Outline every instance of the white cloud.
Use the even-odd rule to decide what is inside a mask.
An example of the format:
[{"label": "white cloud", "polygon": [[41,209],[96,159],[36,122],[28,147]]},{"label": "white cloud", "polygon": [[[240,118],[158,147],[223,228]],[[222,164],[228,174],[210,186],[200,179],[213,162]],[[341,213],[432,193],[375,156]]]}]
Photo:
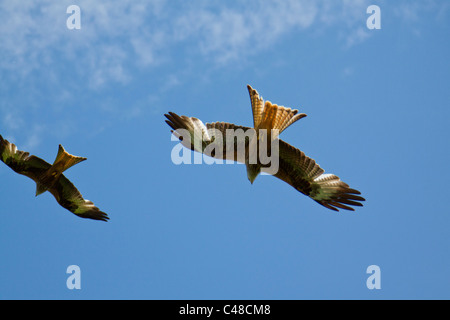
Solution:
[{"label": "white cloud", "polygon": [[[76,3],[81,8],[81,30],[67,30],[66,21],[69,15],[65,11],[72,1],[60,1],[42,0],[40,1],[10,1],[0,2],[0,16],[3,26],[0,30],[0,54],[3,58],[0,62],[0,68],[14,74],[18,78],[26,78],[35,71],[41,71],[51,72],[57,62],[68,65],[83,66],[85,69],[76,71],[89,78],[92,86],[100,86],[110,81],[121,83],[126,83],[129,79],[126,64],[134,60],[135,55],[142,57],[153,54],[147,46],[143,51],[135,52],[140,49],[129,41],[152,42],[152,34],[143,32],[151,19],[153,14],[159,11],[163,1],[120,1],[122,2],[81,0]],[[137,41],[136,35],[141,35]]]},{"label": "white cloud", "polygon": [[[0,101],[1,121],[4,127],[13,132],[19,132],[20,128],[33,123],[32,116],[41,121],[41,114],[35,110],[45,105],[57,113],[70,105],[73,96],[85,94],[89,90],[96,93],[115,85],[122,86],[131,85],[134,75],[154,72],[158,80],[153,83],[146,98],[142,98],[128,108],[115,105],[112,97],[105,97],[93,102],[97,108],[116,116],[122,116],[123,109],[128,110],[127,118],[139,116],[148,105],[157,105],[158,95],[182,84],[188,70],[198,70],[197,60],[206,68],[219,68],[242,62],[280,44],[290,35],[298,33],[316,37],[331,33],[336,35],[343,49],[350,49],[368,40],[371,34],[366,28],[366,7],[372,3],[368,0],[318,1],[302,0],[252,0],[228,2],[216,0],[179,1],[171,0],[75,1],[81,10],[81,30],[67,30],[66,23],[68,6],[74,4],[72,0],[24,0],[20,1],[0,1],[0,14],[0,94],[15,89],[26,94],[11,101]],[[438,13],[440,17],[448,15],[448,6],[440,6],[432,0],[429,5],[406,2],[388,5],[396,9],[395,13],[407,22],[419,20],[422,7]],[[34,131],[36,135],[49,128],[49,124]],[[161,66],[168,67],[165,75],[160,74]],[[37,144],[39,139],[33,139],[29,145]],[[347,70],[343,74],[352,74]]]},{"label": "white cloud", "polygon": [[301,30],[310,26],[316,18],[318,7],[309,1],[300,1],[253,1],[243,2],[238,6],[231,8],[226,7],[218,8],[202,7],[191,8],[175,21],[174,38],[180,41],[190,41],[195,40],[194,44],[199,48],[201,54],[221,63],[233,61],[243,56],[255,54],[273,44],[284,34],[293,30]]},{"label": "white cloud", "polygon": [[24,144],[21,145],[20,149],[22,150],[26,150],[30,152],[40,145],[41,141],[42,131],[44,130],[44,126],[35,124],[36,125],[31,126],[31,127],[27,135],[27,139]]},{"label": "white cloud", "polygon": [[280,1],[262,0],[252,0],[236,3],[232,6],[223,1],[207,1],[177,2],[162,0],[146,1],[142,0],[106,1],[78,0],[77,4],[81,10],[81,30],[68,30],[66,26],[66,7],[74,3],[67,1],[40,0],[36,1],[6,1],[0,3],[0,18],[3,26],[0,30],[1,49],[0,54],[3,58],[0,62],[0,67],[19,79],[29,77],[34,71],[52,73],[56,64],[67,64],[67,72],[74,72],[86,78],[91,88],[101,88],[110,82],[124,84],[129,83],[132,68],[150,68],[169,61],[180,47],[184,49],[186,59],[200,57],[221,65],[254,55],[277,43],[288,32],[302,32],[314,25],[316,29],[339,26],[347,28],[353,37],[346,42],[354,43],[365,39],[361,30],[354,31],[356,21],[365,15],[365,0],[340,2],[291,0]]},{"label": "white cloud", "polygon": [[[229,2],[216,0],[179,1],[175,0],[135,0],[109,1],[76,0],[76,4],[81,8],[81,30],[67,30],[66,23],[68,6],[75,3],[71,0],[22,0],[18,1],[0,1],[0,95],[11,92],[18,93],[0,101],[0,123],[3,136],[18,138],[22,149],[31,151],[39,146],[45,136],[59,139],[77,132],[87,135],[95,135],[106,127],[116,125],[117,119],[127,121],[151,113],[161,113],[167,110],[167,95],[182,85],[189,73],[201,71],[199,76],[208,75],[208,71],[242,63],[270,49],[284,44],[296,34],[314,38],[335,35],[342,49],[350,50],[370,39],[372,32],[366,28],[367,6],[373,3],[368,0],[317,1],[305,0],[250,0]],[[400,23],[417,24],[425,6],[428,12],[437,12],[436,18],[446,23],[450,6],[431,1],[427,4],[404,2],[389,3]],[[138,84],[144,88],[135,97],[132,92],[127,96],[122,89],[123,100],[116,99],[115,87],[128,88],[136,83],[132,81],[143,74],[154,76],[155,82]],[[358,71],[351,65],[342,70],[342,78],[350,77]],[[381,2],[382,16],[384,20],[384,8]],[[277,59],[271,63],[285,63]]]},{"label": "white cloud", "polygon": [[369,37],[370,37],[370,31],[365,27],[366,26],[362,27],[361,26],[357,28],[348,33],[344,36],[346,42],[345,43],[346,47],[349,48],[360,43],[364,41]]},{"label": "white cloud", "polygon": [[[219,68],[233,63],[240,62],[282,42],[284,36],[290,33],[339,26],[350,31],[354,28],[355,15],[365,14],[363,9],[360,13],[351,4],[325,1],[289,0],[253,0],[234,2],[233,6],[224,1],[206,0],[187,1],[147,0],[102,1],[80,0],[76,2],[81,11],[81,30],[70,30],[66,28],[67,6],[74,4],[72,0],[23,0],[23,1],[0,1],[0,45],[0,93],[12,90],[26,94],[0,102],[3,126],[13,133],[34,123],[42,123],[42,109],[60,119],[62,110],[69,110],[75,96],[104,92],[112,86],[125,86],[131,83],[135,74],[153,72],[162,66],[183,65],[184,68],[172,68],[164,75],[157,74],[158,80],[150,89],[149,96],[155,104],[158,96],[181,84],[188,70],[193,70],[196,61],[205,61],[208,68]],[[91,102],[97,109],[116,117],[126,118],[139,116],[149,103],[141,99],[126,108],[116,105],[114,99],[108,96]],[[54,127],[54,122],[34,129],[29,146],[39,143],[38,135]],[[64,119],[65,127],[69,130],[78,127],[76,123],[69,125],[70,119]]]},{"label": "white cloud", "polygon": [[4,111],[3,109],[3,117],[2,121],[3,127],[4,127],[9,130],[16,130],[22,127],[24,123],[22,117],[18,115],[18,110],[13,108],[10,108],[6,109],[6,107]]}]

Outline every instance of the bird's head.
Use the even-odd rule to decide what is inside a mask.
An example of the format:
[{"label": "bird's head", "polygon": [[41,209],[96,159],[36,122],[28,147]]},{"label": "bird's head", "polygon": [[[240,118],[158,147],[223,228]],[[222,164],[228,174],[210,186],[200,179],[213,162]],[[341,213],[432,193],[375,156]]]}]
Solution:
[{"label": "bird's head", "polygon": [[261,171],[261,165],[259,164],[247,164],[246,166],[247,170],[247,174],[249,181],[250,181],[252,185],[254,181]]}]

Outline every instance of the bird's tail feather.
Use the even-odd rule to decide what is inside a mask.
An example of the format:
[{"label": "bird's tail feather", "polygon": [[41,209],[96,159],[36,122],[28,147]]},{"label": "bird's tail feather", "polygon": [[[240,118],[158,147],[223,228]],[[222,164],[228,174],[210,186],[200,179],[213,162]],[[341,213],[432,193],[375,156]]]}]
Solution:
[{"label": "bird's tail feather", "polygon": [[87,159],[85,158],[72,155],[65,151],[66,150],[60,144],[59,147],[57,155],[55,160],[53,164],[53,167],[58,167],[58,171],[63,172],[74,165]]},{"label": "bird's tail feather", "polygon": [[292,124],[302,118],[307,116],[303,113],[298,113],[298,110],[284,107],[273,104],[269,101],[265,101],[264,110],[262,114],[262,117],[257,129],[275,130],[279,131],[278,132],[277,136],[272,136],[272,138],[276,138],[279,134]]}]

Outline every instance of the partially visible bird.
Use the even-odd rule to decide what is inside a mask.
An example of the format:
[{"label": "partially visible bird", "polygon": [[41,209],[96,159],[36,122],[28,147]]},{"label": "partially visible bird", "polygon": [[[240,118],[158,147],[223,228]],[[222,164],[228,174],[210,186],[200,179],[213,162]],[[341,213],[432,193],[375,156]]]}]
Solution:
[{"label": "partially visible bird", "polygon": [[17,146],[4,139],[0,134],[0,159],[13,170],[18,173],[27,176],[36,182],[36,196],[48,191],[53,195],[61,206],[78,216],[84,218],[107,221],[109,218],[107,214],[101,211],[90,200],[85,200],[77,189],[63,174],[65,170],[82,161],[87,158],[74,156],[66,152],[60,144],[55,161],[52,165],[42,159],[23,151],[18,150]]},{"label": "partially visible bird", "polygon": [[[197,118],[178,115],[172,112],[165,114],[167,124],[173,129],[172,133],[179,138],[184,146],[192,150],[203,153],[218,159],[228,159],[243,163],[246,165],[248,179],[252,184],[260,172],[266,172],[286,182],[300,192],[308,196],[326,208],[336,211],[342,209],[354,211],[353,206],[362,206],[361,201],[365,201],[359,191],[351,188],[334,174],[325,174],[323,169],[312,159],[308,157],[301,151],[278,138],[280,133],[295,122],[307,115],[303,113],[298,113],[298,110],[276,105],[264,100],[255,89],[248,85],[253,115],[254,128],[239,126],[230,123],[218,122],[204,124]],[[278,169],[275,173],[268,163],[262,161],[258,156],[256,161],[251,161],[252,157],[257,153],[261,145],[266,148],[270,155],[272,145],[278,145]],[[234,134],[234,132],[240,131],[251,134]]]}]

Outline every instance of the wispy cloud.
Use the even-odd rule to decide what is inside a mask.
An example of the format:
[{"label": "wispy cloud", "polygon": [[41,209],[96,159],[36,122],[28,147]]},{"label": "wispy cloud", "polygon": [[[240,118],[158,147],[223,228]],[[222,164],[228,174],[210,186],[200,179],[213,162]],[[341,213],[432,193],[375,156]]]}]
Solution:
[{"label": "wispy cloud", "polygon": [[[1,122],[4,127],[13,132],[18,132],[22,127],[45,121],[37,109],[45,107],[47,112],[51,111],[61,117],[62,112],[75,98],[91,94],[98,100],[90,99],[97,109],[118,118],[138,117],[151,101],[151,105],[157,105],[158,96],[183,83],[187,70],[208,70],[242,63],[282,43],[292,34],[301,34],[313,37],[320,37],[325,34],[333,33],[343,49],[350,49],[370,39],[370,32],[365,28],[366,10],[370,0],[318,1],[302,0],[255,0],[228,2],[216,0],[179,1],[173,0],[140,0],[106,1],[78,0],[76,4],[81,8],[81,30],[68,30],[66,26],[66,8],[74,3],[70,0],[0,1],[0,19],[2,23],[0,30],[0,95],[11,91],[24,93],[10,101],[0,100]],[[155,79],[146,98],[139,97],[131,106],[114,105],[115,100],[106,94],[113,92],[115,87],[125,88],[134,84],[134,80],[142,74],[155,74]],[[400,2],[396,12],[409,22],[420,18],[419,12],[424,5],[412,5],[408,2]],[[431,1],[426,7],[438,12],[441,16],[448,10]],[[53,124],[48,123],[35,131],[37,135],[46,129],[52,128]],[[38,143],[36,138],[30,145]]]},{"label": "wispy cloud", "polygon": [[[42,0],[41,1],[1,2],[0,7],[0,16],[3,26],[0,30],[1,47],[0,52],[0,69],[14,73],[14,77],[24,78],[35,72],[58,73],[54,65],[66,64],[66,72],[76,73],[85,78],[91,88],[100,88],[111,82],[125,84],[130,81],[133,68],[150,68],[173,59],[178,48],[183,48],[187,58],[203,57],[221,65],[255,54],[277,43],[286,33],[306,30],[314,25],[320,28],[345,23],[350,33],[355,34],[353,23],[365,12],[360,9],[366,1],[346,1],[332,5],[326,1],[314,1],[288,0],[284,1],[254,0],[242,2],[233,6],[221,1],[168,2],[164,0],[150,1],[137,0],[131,1],[97,1],[81,0],[76,3],[81,9],[81,30],[70,30],[66,29],[67,7],[73,2]],[[359,41],[363,38],[358,30],[355,35]]]},{"label": "wispy cloud", "polygon": [[73,3],[69,1],[42,1],[0,2],[0,19],[4,22],[4,26],[0,30],[0,38],[2,45],[0,49],[0,54],[3,58],[0,62],[0,68],[15,74],[19,78],[26,78],[35,71],[46,70],[47,74],[55,70],[53,66],[57,63],[65,63],[71,66],[83,66],[83,68],[72,68],[72,72],[80,74],[90,79],[89,84],[93,87],[99,87],[110,81],[125,83],[130,79],[126,64],[133,61],[137,55],[147,63],[154,60],[145,57],[152,54],[151,50],[136,51],[142,48],[135,43],[157,43],[152,40],[154,35],[145,31],[158,9],[162,1],[147,2],[143,1],[102,2],[81,0],[76,3],[81,9],[81,30],[68,30],[66,26],[66,20],[69,16],[66,12],[66,7]]},{"label": "wispy cloud", "polygon": [[370,32],[366,29],[368,28],[364,27],[361,26],[357,28],[344,35],[345,43],[345,47],[348,48],[361,43],[370,37]]},{"label": "wispy cloud", "polygon": [[35,150],[35,148],[39,146],[41,142],[42,131],[44,130],[44,126],[42,125],[35,124],[33,125],[32,125],[28,132],[28,134],[25,143],[21,145],[21,148],[23,148],[23,150],[27,150],[31,151]]},{"label": "wispy cloud", "polygon": [[186,13],[175,20],[174,38],[181,41],[191,41],[196,38],[195,44],[199,49],[199,53],[205,56],[212,57],[216,62],[223,63],[235,60],[246,55],[252,55],[276,42],[277,38],[288,32],[296,29],[301,30],[307,28],[314,22],[318,9],[312,2],[302,1],[248,1],[232,8],[225,7],[217,9],[208,7],[198,8],[188,8]]}]

